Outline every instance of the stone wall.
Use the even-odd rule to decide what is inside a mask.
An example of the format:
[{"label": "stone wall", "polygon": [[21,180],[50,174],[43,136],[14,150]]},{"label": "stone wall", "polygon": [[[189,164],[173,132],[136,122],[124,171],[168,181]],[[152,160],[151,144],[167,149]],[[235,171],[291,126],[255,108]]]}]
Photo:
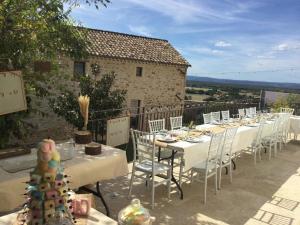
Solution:
[{"label": "stone wall", "polygon": [[[91,64],[96,63],[101,66],[101,71],[95,79],[101,79],[101,75],[114,71],[116,75],[115,87],[127,90],[126,103],[125,107],[132,107],[131,102],[133,100],[141,100],[141,106],[146,106],[173,105],[183,103],[185,89],[186,67],[182,66],[171,65],[139,62],[135,61],[109,59],[97,57],[92,57],[88,60],[86,60],[86,73],[91,75]],[[28,144],[33,144],[38,142],[44,138],[50,137],[57,140],[69,139],[73,134],[75,128],[63,119],[56,116],[49,107],[48,100],[32,97],[32,106],[48,115],[43,117],[43,116],[37,114],[33,114],[25,121],[33,127],[30,129],[28,137],[23,141]],[[74,91],[79,91],[78,88],[77,82],[72,82],[71,80],[74,70],[74,61],[69,58],[61,57],[60,66],[63,75],[70,74],[70,79],[67,79],[63,82],[70,87],[72,86]],[[143,73],[142,77],[136,77],[136,67],[143,67]],[[18,143],[21,141],[13,138],[11,142],[14,143]],[[180,100],[175,96],[177,95],[183,100]]]},{"label": "stone wall", "polygon": [[[131,100],[141,100],[142,106],[155,105],[171,105],[183,103],[185,92],[185,83],[187,67],[183,66],[152,63],[147,63],[138,61],[126,60],[121,60],[98,57],[92,57],[85,61],[86,74],[92,75],[91,68],[92,64],[96,63],[100,66],[101,70],[95,79],[101,79],[101,75],[114,71],[116,75],[115,87],[127,90],[126,103],[129,108],[131,105]],[[69,58],[63,57],[61,59],[61,66],[64,71],[68,71],[68,73],[73,74],[74,61]],[[136,67],[143,67],[143,73],[141,77],[136,76]]]}]

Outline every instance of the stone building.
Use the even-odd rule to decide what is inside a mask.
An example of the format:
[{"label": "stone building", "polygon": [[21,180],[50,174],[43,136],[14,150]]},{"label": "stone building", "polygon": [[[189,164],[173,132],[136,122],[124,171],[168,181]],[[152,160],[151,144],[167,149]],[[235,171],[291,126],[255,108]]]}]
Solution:
[{"label": "stone building", "polygon": [[[155,106],[178,105],[184,102],[185,88],[185,84],[187,69],[190,65],[167,40],[132,35],[107,31],[83,28],[78,28],[86,31],[86,36],[90,43],[87,50],[89,54],[87,58],[79,60],[75,60],[60,54],[60,67],[65,75],[77,76],[92,75],[92,65],[97,64],[100,69],[95,78],[100,80],[102,75],[109,73],[113,71],[116,73],[115,87],[127,90],[126,101],[125,107],[130,107],[132,112],[138,112],[138,107],[149,106]],[[27,143],[35,143],[44,138],[50,136],[57,140],[64,139],[72,137],[74,127],[66,122],[63,118],[57,117],[49,107],[48,102],[41,99],[33,98],[31,103],[49,116],[44,117],[34,114],[26,120],[34,128]],[[77,84],[70,79],[64,81],[66,85],[74,86],[76,91]]]},{"label": "stone building", "polygon": [[95,78],[100,79],[102,75],[114,71],[116,75],[115,87],[127,90],[126,102],[127,107],[173,105],[183,103],[185,92],[185,84],[187,69],[190,65],[170,43],[166,40],[107,31],[84,28],[78,28],[86,30],[86,36],[89,42],[87,50],[89,54],[88,58],[80,60],[75,60],[65,57],[61,57],[61,62],[63,69],[74,76],[91,75],[92,65],[97,65],[100,69]]}]

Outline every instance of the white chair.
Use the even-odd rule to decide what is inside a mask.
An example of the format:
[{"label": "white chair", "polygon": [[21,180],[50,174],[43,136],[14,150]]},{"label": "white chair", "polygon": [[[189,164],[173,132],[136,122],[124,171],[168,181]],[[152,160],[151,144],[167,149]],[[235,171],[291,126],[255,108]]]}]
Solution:
[{"label": "white chair", "polygon": [[251,147],[251,153],[253,154],[254,158],[254,163],[256,166],[257,158],[257,153],[259,157],[259,160],[261,160],[261,156],[262,142],[262,136],[264,129],[265,123],[265,119],[261,119],[256,136],[254,140],[251,144],[250,149]]},{"label": "white chair", "polygon": [[278,142],[279,130],[280,118],[276,118],[273,124],[272,128],[272,132],[269,136],[265,137],[262,138],[262,144],[264,148],[269,151],[269,161],[271,158],[272,151],[273,149],[273,154],[275,158],[277,154],[277,146]]},{"label": "white chair", "polygon": [[277,144],[279,145],[279,149],[281,152],[282,148],[282,144],[286,144],[287,142],[288,133],[290,125],[290,120],[289,122],[290,115],[288,114],[283,114],[279,116],[278,132],[277,139]]},{"label": "white chair", "polygon": [[227,111],[221,111],[222,116],[222,120],[225,121],[229,121],[230,117],[230,113],[228,109]]},{"label": "white chair", "polygon": [[[158,120],[150,120],[148,121],[149,125],[149,130],[151,134],[153,133],[157,133],[161,131],[165,130],[165,119],[160,119]],[[161,148],[162,150],[160,155],[160,159],[165,160],[163,159],[167,159],[169,162],[170,164],[170,159],[172,152],[170,149],[162,148]],[[156,155],[158,158],[158,153]]]},{"label": "white chair", "polygon": [[238,109],[239,118],[243,118],[245,115],[245,109]]},{"label": "white chair", "polygon": [[220,122],[221,118],[221,116],[220,112],[211,112],[211,120],[212,124],[214,122]]},{"label": "white chair", "polygon": [[210,124],[211,122],[211,114],[209,113],[207,114],[203,114],[204,125],[205,124]]},{"label": "white chair", "polygon": [[257,113],[256,111],[256,107],[251,107],[250,109],[250,113],[251,117],[255,117]]},{"label": "white chair", "polygon": [[[175,162],[174,165],[177,166],[179,165],[180,168],[179,173],[179,184],[181,187],[182,181],[182,175],[184,166],[183,153],[181,152],[177,152],[174,158],[179,160],[179,162]],[[179,129],[182,128],[182,121],[183,117],[181,116],[177,117],[170,117],[170,120],[171,130]],[[170,155],[173,153],[170,151],[168,151],[168,154]]]},{"label": "white chair", "polygon": [[227,128],[224,135],[224,140],[222,144],[222,148],[221,152],[219,166],[220,164],[219,171],[219,189],[221,189],[221,184],[222,168],[229,166],[230,183],[232,183],[232,145],[238,129],[238,127],[234,127],[230,128]]},{"label": "white chair", "polygon": [[149,120],[149,129],[150,133],[159,132],[163,130],[165,130],[165,119],[161,119],[157,120]]},{"label": "white chair", "polygon": [[[148,181],[151,180],[151,189],[152,195],[151,202],[152,210],[154,207],[155,188],[160,185],[166,183],[168,190],[168,198],[170,197],[171,181],[171,166],[161,163],[155,161],[156,146],[155,145],[155,133],[151,134],[146,132],[139,131],[131,129],[131,133],[133,142],[133,146],[134,154],[132,172],[131,176],[129,192],[128,196],[130,197],[132,192],[134,178],[140,178]],[[156,175],[165,173],[167,178],[159,181],[155,181]],[[136,174],[137,170],[142,173],[142,175]]]},{"label": "white chair", "polygon": [[217,194],[218,184],[218,178],[217,174],[219,166],[219,159],[221,146],[224,134],[224,132],[219,132],[221,133],[216,133],[212,135],[208,152],[208,156],[206,160],[200,162],[191,169],[191,182],[193,181],[194,173],[195,171],[199,175],[202,173],[204,175],[203,180],[201,180],[199,176],[198,175],[198,180],[202,181],[204,180],[204,205],[206,202],[207,182],[207,179],[213,176],[215,176],[215,191]]},{"label": "white chair", "polygon": [[251,108],[247,108],[245,109],[246,115],[246,117],[252,117],[251,110]]},{"label": "white chair", "polygon": [[287,113],[287,108],[283,107],[280,107],[280,113]]},{"label": "white chair", "polygon": [[292,108],[288,108],[280,107],[280,112],[283,113],[287,113],[293,115],[294,111],[294,109]]},{"label": "white chair", "polygon": [[280,136],[282,139],[283,144],[286,144],[288,141],[290,126],[290,115],[285,115],[283,121],[284,126],[283,124],[282,134],[281,132]]},{"label": "white chair", "polygon": [[177,117],[170,117],[170,120],[171,130],[179,129],[182,128],[182,121],[183,117],[181,116]]}]

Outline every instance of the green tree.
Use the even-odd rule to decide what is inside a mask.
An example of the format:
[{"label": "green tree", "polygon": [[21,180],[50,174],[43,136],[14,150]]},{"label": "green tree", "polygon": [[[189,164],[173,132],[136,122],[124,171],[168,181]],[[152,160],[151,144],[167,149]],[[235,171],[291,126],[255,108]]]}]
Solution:
[{"label": "green tree", "polygon": [[[104,119],[115,116],[119,114],[122,107],[125,100],[126,91],[119,89],[112,89],[116,74],[112,72],[113,73],[104,75],[100,81],[96,81],[90,77],[82,77],[80,80],[80,95],[87,95],[90,97],[89,114],[89,119],[91,120]],[[66,91],[57,97],[50,100],[53,111],[58,115],[66,119],[70,123],[80,129],[83,127],[83,119],[80,113],[79,105],[77,100],[78,96],[72,91]]]},{"label": "green tree", "polygon": [[[78,24],[72,19],[70,15],[73,9],[81,4],[93,5],[97,8],[102,5],[106,6],[111,0],[87,0],[83,1],[79,0],[2,0],[0,3],[0,70],[22,70],[25,83],[25,89],[29,106],[29,110],[34,111],[30,105],[30,99],[29,95],[33,95],[43,97],[49,94],[48,89],[46,84],[51,77],[50,75],[60,76],[56,66],[59,51],[74,58],[83,58],[86,54],[85,48],[87,44],[84,31],[79,32],[74,25]],[[0,116],[0,148],[4,148],[10,136],[14,135],[20,138],[24,132],[20,132],[24,125],[23,118],[29,113],[23,112],[19,112]],[[47,74],[35,73],[32,69],[34,61],[43,60],[52,62],[52,72]]]}]

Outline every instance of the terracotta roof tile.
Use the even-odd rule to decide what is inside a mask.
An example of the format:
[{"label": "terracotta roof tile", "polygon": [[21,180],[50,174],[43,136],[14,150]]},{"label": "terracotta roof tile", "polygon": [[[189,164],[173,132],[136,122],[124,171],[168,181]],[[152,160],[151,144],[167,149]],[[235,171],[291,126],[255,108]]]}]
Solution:
[{"label": "terracotta roof tile", "polygon": [[191,66],[172,45],[166,40],[146,37],[114,32],[80,27],[77,28],[80,30],[84,29],[86,33],[87,40],[89,41],[87,50],[89,54],[94,55],[114,58],[125,59],[140,60],[148,62],[152,62],[161,63],[182,65]]}]

